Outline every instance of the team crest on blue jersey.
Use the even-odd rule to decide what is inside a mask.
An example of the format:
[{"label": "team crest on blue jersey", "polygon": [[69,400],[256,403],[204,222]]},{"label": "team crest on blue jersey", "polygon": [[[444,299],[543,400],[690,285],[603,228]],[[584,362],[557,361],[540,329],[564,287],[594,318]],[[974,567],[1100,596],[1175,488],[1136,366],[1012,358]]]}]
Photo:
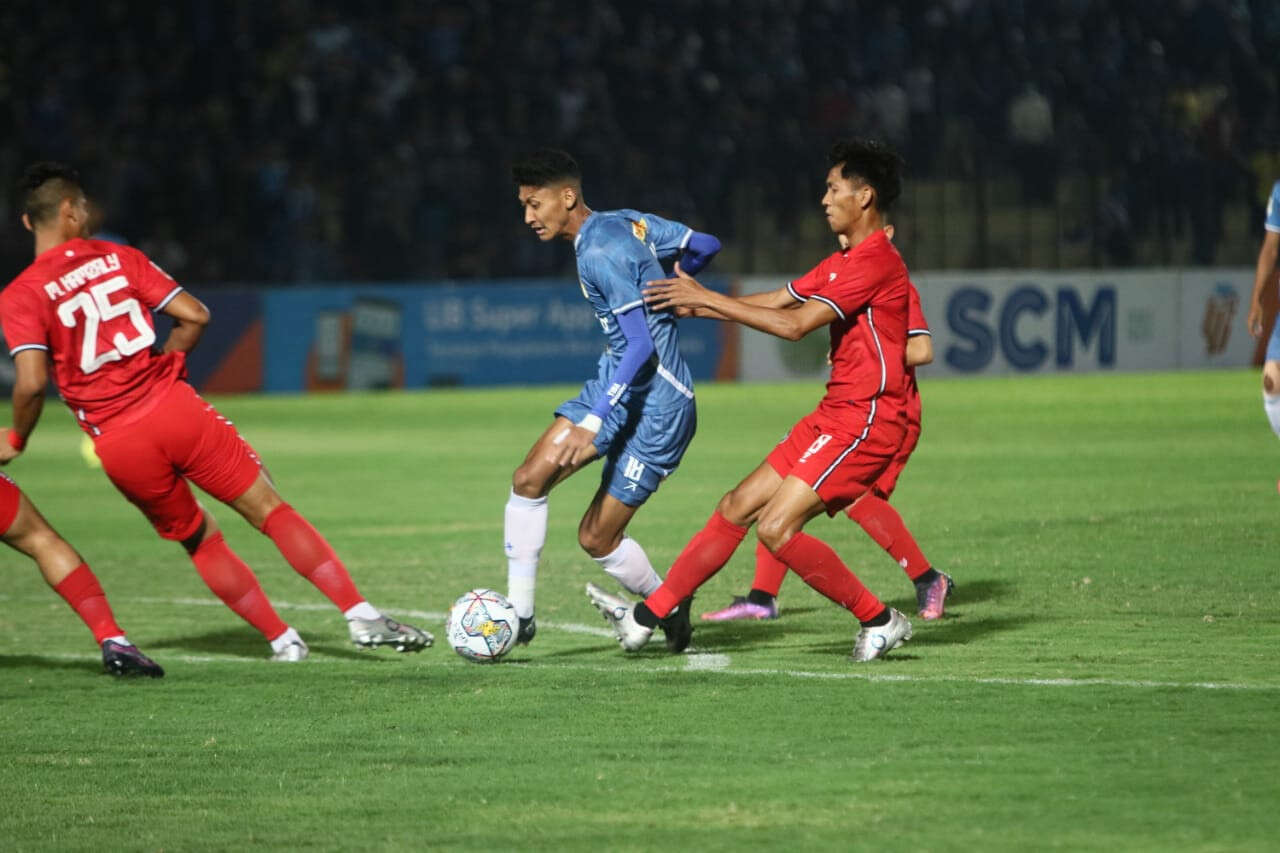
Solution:
[{"label": "team crest on blue jersey", "polygon": [[632,220],[630,223],[633,234],[641,243],[646,242],[648,231],[648,223],[643,219],[638,220]]}]

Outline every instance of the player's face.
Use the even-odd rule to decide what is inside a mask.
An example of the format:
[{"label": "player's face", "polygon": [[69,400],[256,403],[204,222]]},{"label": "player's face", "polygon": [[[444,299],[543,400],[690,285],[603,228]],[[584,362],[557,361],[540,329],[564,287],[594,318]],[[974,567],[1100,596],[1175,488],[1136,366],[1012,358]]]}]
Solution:
[{"label": "player's face", "polygon": [[549,187],[519,186],[518,197],[524,211],[524,222],[531,227],[540,240],[545,242],[555,238],[563,233],[569,220],[569,211],[576,198],[571,189],[566,187]]},{"label": "player's face", "polygon": [[822,199],[822,204],[830,229],[837,234],[848,233],[862,218],[870,202],[871,187],[863,182],[842,176],[842,166],[838,164],[830,169],[826,182],[826,191]]}]

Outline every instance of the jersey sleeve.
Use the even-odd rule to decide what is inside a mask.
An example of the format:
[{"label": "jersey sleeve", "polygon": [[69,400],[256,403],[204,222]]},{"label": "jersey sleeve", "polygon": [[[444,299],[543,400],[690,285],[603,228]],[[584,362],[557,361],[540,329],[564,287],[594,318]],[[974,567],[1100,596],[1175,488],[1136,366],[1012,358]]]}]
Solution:
[{"label": "jersey sleeve", "polygon": [[789,282],[786,286],[788,290],[797,301],[804,302],[829,282],[830,278],[830,269],[833,256],[825,259],[812,269],[800,277]]},{"label": "jersey sleeve", "polygon": [[159,311],[183,290],[173,278],[141,252],[135,249],[121,249],[126,253],[131,262],[128,274],[131,287],[142,303],[152,310]]},{"label": "jersey sleeve", "polygon": [[1267,231],[1276,232],[1280,232],[1280,180],[1273,185],[1272,191],[1267,204],[1264,226]]},{"label": "jersey sleeve", "polygon": [[932,335],[922,309],[919,293],[913,283],[908,282],[909,295],[907,337],[921,335]]},{"label": "jersey sleeve", "polygon": [[49,338],[47,326],[48,313],[44,305],[40,304],[39,297],[27,288],[11,285],[0,296],[0,325],[3,329],[4,338],[11,356],[21,351],[30,349],[49,350]]},{"label": "jersey sleeve", "polygon": [[827,303],[842,320],[856,313],[869,304],[879,288],[889,279],[890,269],[870,257],[858,263],[844,264],[841,270],[829,277],[829,281],[809,298]]},{"label": "jersey sleeve", "polygon": [[[584,277],[601,295],[611,312],[616,315],[644,304],[642,296],[638,261],[625,242],[608,247],[593,247],[584,258],[583,269]],[[635,242],[636,247],[643,248],[640,242]]]},{"label": "jersey sleeve", "polygon": [[649,240],[654,246],[659,258],[668,258],[684,249],[687,245],[694,232],[691,228],[681,223],[661,218],[652,214],[644,214],[641,221],[644,222]]}]

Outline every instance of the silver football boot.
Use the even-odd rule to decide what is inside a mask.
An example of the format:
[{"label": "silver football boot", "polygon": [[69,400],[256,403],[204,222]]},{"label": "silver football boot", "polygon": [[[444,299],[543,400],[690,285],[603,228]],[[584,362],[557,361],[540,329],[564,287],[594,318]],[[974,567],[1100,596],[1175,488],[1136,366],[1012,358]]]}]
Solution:
[{"label": "silver football boot", "polygon": [[348,623],[350,638],[354,644],[361,647],[370,648],[386,645],[394,647],[397,652],[417,652],[432,645],[434,641],[433,635],[415,627],[383,615],[375,619],[349,619]]},{"label": "silver football boot", "polygon": [[912,637],[912,625],[900,611],[889,607],[890,619],[885,625],[873,627],[861,627],[856,637],[852,657],[854,662],[868,662],[884,656],[890,651],[899,647]]},{"label": "silver football boot", "polygon": [[593,604],[613,629],[622,648],[626,651],[637,651],[647,644],[653,633],[653,629],[639,624],[634,617],[634,605],[625,599],[608,593],[589,582],[586,586],[586,593]]}]

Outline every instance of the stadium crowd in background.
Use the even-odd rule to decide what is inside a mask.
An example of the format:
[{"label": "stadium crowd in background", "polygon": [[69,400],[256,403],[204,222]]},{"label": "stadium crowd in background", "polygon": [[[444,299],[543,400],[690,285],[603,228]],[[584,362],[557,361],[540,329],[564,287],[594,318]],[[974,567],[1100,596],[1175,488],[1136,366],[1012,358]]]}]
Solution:
[{"label": "stadium crowd in background", "polygon": [[[52,5],[16,0],[0,6],[0,28],[18,34],[0,47],[0,173],[14,178],[31,159],[64,159],[99,177],[88,190],[104,205],[108,225],[183,279],[197,282],[390,279],[547,274],[571,269],[571,252],[544,253],[521,235],[517,217],[494,217],[492,207],[509,196],[504,169],[513,139],[539,139],[573,148],[594,180],[591,193],[606,206],[626,202],[717,230],[732,245],[746,200],[783,212],[777,227],[785,229],[810,211],[814,177],[803,167],[834,138],[854,133],[886,139],[905,152],[910,175],[973,179],[1010,167],[1019,173],[1026,203],[1044,203],[1060,177],[1082,172],[1102,180],[1095,234],[1111,263],[1127,263],[1137,236],[1159,234],[1191,241],[1193,262],[1216,263],[1225,202],[1247,199],[1261,211],[1280,147],[1277,100],[1280,6],[1270,0],[1054,0],[921,0],[854,4],[832,0],[724,0],[585,4],[562,16],[544,2],[424,3],[402,0],[359,5],[326,0],[181,0],[141,14],[127,2]],[[23,267],[29,247],[9,228],[0,248],[10,270]],[[0,210],[12,222],[15,206],[7,180]]]}]

